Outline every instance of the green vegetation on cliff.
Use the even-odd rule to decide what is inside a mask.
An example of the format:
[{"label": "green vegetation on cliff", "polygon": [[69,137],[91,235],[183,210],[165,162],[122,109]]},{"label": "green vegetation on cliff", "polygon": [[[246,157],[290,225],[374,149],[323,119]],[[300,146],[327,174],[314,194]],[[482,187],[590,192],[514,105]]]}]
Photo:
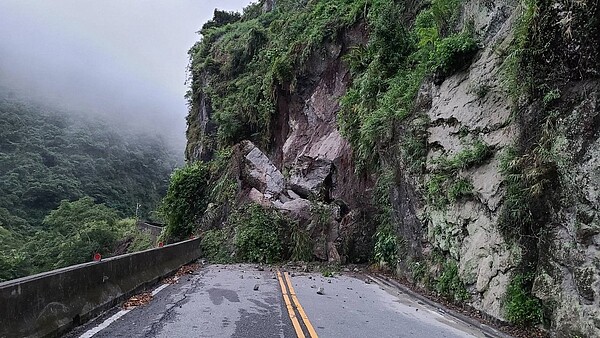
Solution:
[{"label": "green vegetation on cliff", "polygon": [[[424,116],[415,116],[415,100],[419,89],[426,76],[434,76],[438,82],[467,64],[478,48],[472,32],[468,27],[459,32],[453,32],[460,2],[453,0],[436,0],[418,14],[413,25],[395,18],[405,17],[408,13],[408,9],[393,1],[374,1],[366,18],[369,29],[369,43],[365,46],[355,47],[346,57],[353,76],[353,83],[341,101],[341,109],[338,122],[342,133],[352,144],[355,157],[361,166],[372,168],[380,163],[378,157],[393,158],[398,145],[407,170],[421,172],[426,153]],[[403,132],[400,136],[395,130],[404,121]]]},{"label": "green vegetation on cliff", "polygon": [[[198,108],[201,103],[200,96],[205,95],[214,113],[213,122],[218,126],[214,139],[199,140],[197,134],[188,134],[188,149],[200,142],[209,147],[227,147],[247,138],[264,147],[269,147],[271,122],[276,111],[275,104],[277,88],[287,91],[295,90],[308,58],[328,41],[334,41],[344,29],[356,23],[369,1],[336,0],[332,1],[314,1],[305,5],[295,1],[278,1],[276,10],[262,14],[260,4],[253,4],[246,8],[243,15],[216,11],[215,18],[201,29],[202,39],[190,51],[191,90],[188,95],[192,109],[188,121],[197,121]],[[210,82],[210,86],[203,85]]]},{"label": "green vegetation on cliff", "polygon": [[[275,104],[278,91],[294,92],[305,75],[310,58],[323,51],[328,43],[336,43],[347,29],[362,24],[367,24],[369,31],[369,41],[366,45],[355,46],[345,57],[353,76],[353,84],[341,102],[342,108],[339,118],[340,129],[353,145],[357,159],[364,164],[373,164],[374,157],[392,142],[391,128],[412,113],[412,107],[418,89],[425,76],[433,75],[441,79],[463,66],[478,48],[471,31],[467,28],[460,32],[452,31],[460,2],[456,0],[436,0],[417,16],[414,26],[401,19],[410,15],[410,11],[397,2],[390,0],[336,0],[332,1],[312,1],[304,5],[294,1],[278,1],[274,12],[261,13],[260,4],[253,4],[246,8],[243,15],[216,11],[215,18],[200,30],[202,38],[190,51],[191,90],[187,93],[192,108],[188,120],[194,129],[202,105],[209,105],[214,115],[211,122],[217,125],[217,132],[212,138],[200,140],[198,133],[188,133],[188,152],[200,142],[206,147],[215,149],[232,145],[244,139],[249,139],[265,148],[269,147],[273,116],[277,113]],[[405,149],[404,153],[415,169],[419,169],[425,151],[420,130],[409,130],[402,143]]]},{"label": "green vegetation on cliff", "polygon": [[[561,301],[560,296],[554,294],[543,302],[535,296],[534,284],[540,284],[543,279],[535,281],[537,277],[544,276],[559,284],[563,282],[552,266],[554,260],[561,261],[550,252],[557,230],[555,224],[561,223],[560,227],[569,227],[569,210],[587,208],[581,185],[574,183],[573,177],[578,169],[575,163],[581,160],[573,150],[565,146],[572,142],[580,142],[579,138],[593,139],[598,127],[596,122],[586,121],[592,110],[583,103],[590,100],[588,90],[592,91],[599,78],[600,70],[598,43],[590,43],[600,35],[599,9],[598,1],[585,1],[570,7],[568,12],[563,12],[564,2],[553,3],[540,0],[527,0],[520,4],[520,16],[514,31],[513,45],[500,53],[506,54],[504,66],[507,87],[515,102],[515,119],[522,130],[514,146],[506,149],[501,162],[501,170],[506,183],[506,198],[500,217],[498,227],[506,239],[520,248],[522,257],[507,289],[504,301],[507,319],[515,324],[528,325],[548,322],[558,311],[557,304]],[[569,323],[566,330],[565,336],[580,336],[579,331]],[[556,24],[556,18],[567,14],[568,20],[563,24]],[[596,125],[590,129],[579,127],[590,123]],[[581,262],[565,262],[564,264],[581,264]],[[576,152],[585,153],[584,146]]]},{"label": "green vegetation on cliff", "polygon": [[168,225],[167,230],[167,235],[173,238],[179,238],[187,236],[191,234],[193,230],[193,226],[200,218],[208,205],[207,200],[207,186],[209,179],[209,174],[207,166],[198,162],[186,166],[177,170],[172,174],[170,184],[166,196],[163,198],[161,206],[162,213]]},{"label": "green vegetation on cliff", "polygon": [[[279,95],[293,95],[307,86],[309,75],[317,57],[328,54],[328,46],[342,45],[342,59],[351,74],[351,82],[340,103],[341,109],[336,119],[341,132],[350,142],[358,169],[372,171],[380,186],[374,203],[377,207],[374,260],[393,269],[397,263],[403,241],[397,237],[390,193],[395,181],[394,171],[384,165],[404,167],[415,173],[423,173],[427,150],[425,129],[429,121],[414,107],[417,93],[424,79],[431,78],[438,82],[467,65],[479,48],[470,23],[456,30],[461,2],[457,0],[438,0],[425,4],[418,11],[394,0],[346,0],[300,2],[280,0],[273,11],[263,12],[261,3],[251,5],[241,14],[216,11],[215,17],[199,31],[203,38],[189,50],[191,80],[188,95],[190,106],[187,157],[197,159],[232,146],[246,138],[268,151],[273,145],[273,122],[280,112],[277,104]],[[485,160],[489,155],[489,149],[476,144],[472,153],[447,161],[448,173]],[[451,188],[447,198],[454,201],[469,195],[472,188],[467,180],[445,183]],[[203,215],[196,212],[195,219],[173,220],[171,227],[190,229],[191,223],[202,224]],[[363,37],[354,42],[342,43],[350,30]],[[204,193],[197,193],[196,198],[207,199]],[[205,154],[195,153],[200,148]],[[209,190],[215,186],[209,183]]]}]

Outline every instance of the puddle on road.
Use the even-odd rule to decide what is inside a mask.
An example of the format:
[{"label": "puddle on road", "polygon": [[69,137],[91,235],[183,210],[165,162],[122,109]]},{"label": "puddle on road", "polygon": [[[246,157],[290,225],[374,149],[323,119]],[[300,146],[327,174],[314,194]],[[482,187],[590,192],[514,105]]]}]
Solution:
[{"label": "puddle on road", "polygon": [[238,294],[235,291],[231,290],[216,288],[212,288],[208,290],[208,291],[211,302],[215,305],[219,305],[223,303],[223,299],[227,299],[230,302],[236,302],[236,303],[240,302]]}]

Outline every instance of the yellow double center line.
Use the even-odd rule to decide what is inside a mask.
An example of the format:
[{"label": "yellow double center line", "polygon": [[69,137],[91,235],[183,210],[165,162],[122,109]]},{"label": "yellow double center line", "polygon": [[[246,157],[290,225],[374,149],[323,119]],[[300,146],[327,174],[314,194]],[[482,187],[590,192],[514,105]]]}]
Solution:
[{"label": "yellow double center line", "polygon": [[[298,337],[299,338],[305,338],[305,335],[301,327],[295,312],[294,309],[294,305],[298,312],[311,338],[318,338],[318,336],[307,316],[296,295],[288,273],[284,271],[283,276],[285,276],[285,281],[282,276],[282,274],[278,269],[277,275],[286,307],[294,328]],[[289,287],[289,293],[285,282],[286,282]]]}]

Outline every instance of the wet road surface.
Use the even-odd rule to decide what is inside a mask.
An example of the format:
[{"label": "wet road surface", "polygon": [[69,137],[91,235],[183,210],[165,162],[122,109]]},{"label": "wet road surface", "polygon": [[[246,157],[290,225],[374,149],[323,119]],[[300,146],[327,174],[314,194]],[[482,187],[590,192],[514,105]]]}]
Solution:
[{"label": "wet road surface", "polygon": [[69,337],[285,337],[425,337],[430,338],[487,337],[477,329],[428,307],[404,294],[374,283],[366,283],[364,279],[343,275],[327,279],[318,273],[288,273],[268,268],[262,271],[251,265],[212,265],[200,268],[195,274],[182,276],[176,284],[161,286],[150,303],[128,311],[114,310],[88,324],[74,330]]}]

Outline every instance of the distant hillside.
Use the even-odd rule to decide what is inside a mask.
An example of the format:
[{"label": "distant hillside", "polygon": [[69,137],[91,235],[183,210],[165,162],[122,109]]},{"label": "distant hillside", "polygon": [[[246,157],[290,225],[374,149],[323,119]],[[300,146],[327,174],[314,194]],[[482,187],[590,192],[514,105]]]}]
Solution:
[{"label": "distant hillside", "polygon": [[134,216],[138,202],[140,216],[147,216],[156,206],[166,189],[169,175],[176,164],[176,158],[161,140],[152,135],[125,135],[103,122],[72,116],[33,104],[26,103],[8,95],[0,93],[0,208],[5,208],[12,214],[26,220],[32,225],[39,225],[45,215],[64,199],[73,200],[86,195],[117,210],[122,216]]},{"label": "distant hillside", "polygon": [[[0,281],[90,260],[92,251],[99,250],[109,255],[121,239],[136,237],[133,221],[117,221],[129,217],[151,218],[166,190],[171,171],[177,165],[178,159],[160,137],[124,131],[98,120],[58,111],[36,104],[26,102],[13,94],[0,90],[0,248]],[[61,209],[70,216],[51,221],[48,217],[52,210]],[[73,204],[60,203],[64,200],[77,202]],[[95,217],[96,213],[110,217]]]}]

